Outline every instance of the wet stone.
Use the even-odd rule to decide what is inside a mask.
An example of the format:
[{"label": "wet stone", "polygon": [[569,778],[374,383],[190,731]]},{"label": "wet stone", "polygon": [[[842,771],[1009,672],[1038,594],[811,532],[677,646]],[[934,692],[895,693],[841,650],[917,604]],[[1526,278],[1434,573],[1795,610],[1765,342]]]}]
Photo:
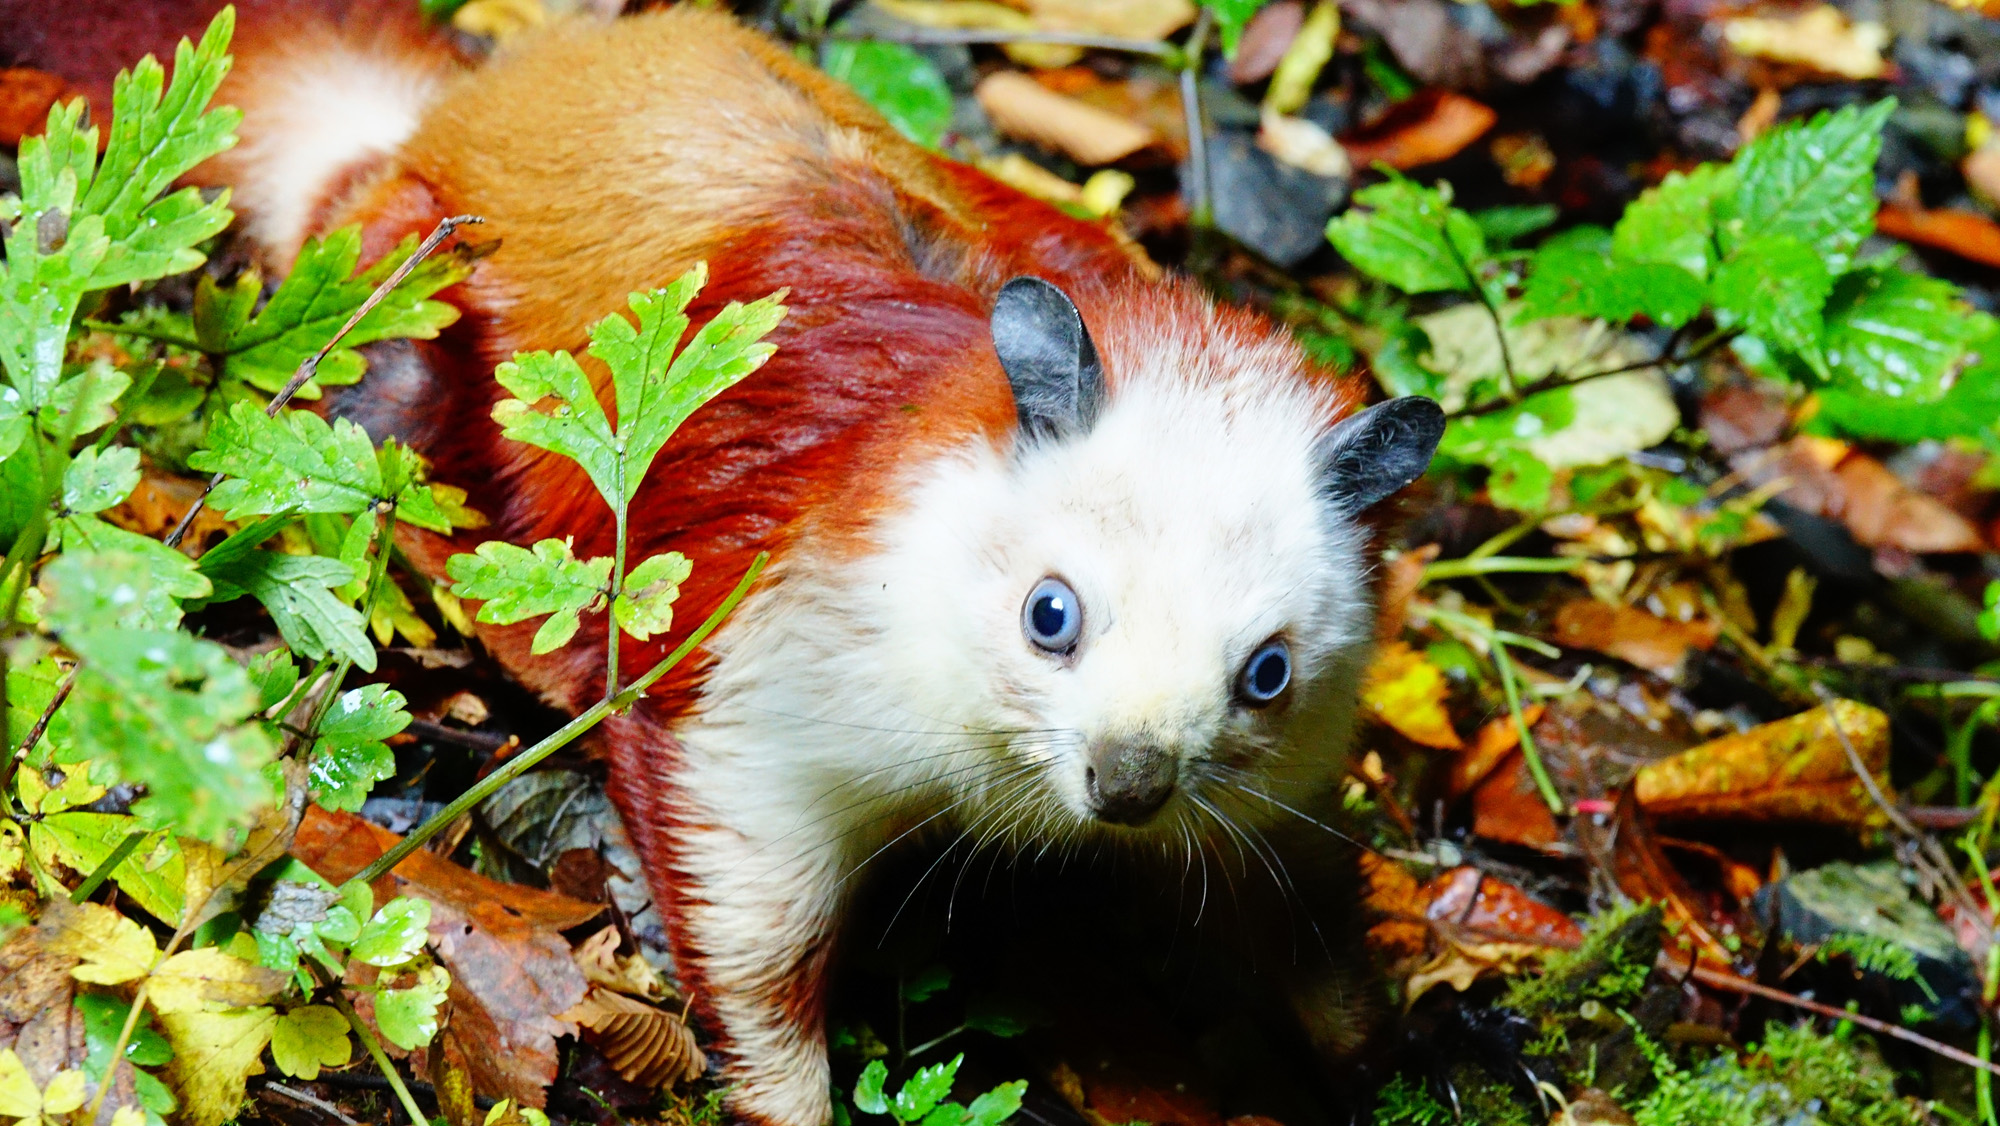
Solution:
[{"label": "wet stone", "polygon": [[1209,157],[1215,224],[1230,237],[1279,267],[1294,266],[1324,245],[1326,223],[1348,192],[1348,184],[1342,180],[1324,178],[1282,163],[1258,148],[1252,135],[1230,132],[1210,137]]}]

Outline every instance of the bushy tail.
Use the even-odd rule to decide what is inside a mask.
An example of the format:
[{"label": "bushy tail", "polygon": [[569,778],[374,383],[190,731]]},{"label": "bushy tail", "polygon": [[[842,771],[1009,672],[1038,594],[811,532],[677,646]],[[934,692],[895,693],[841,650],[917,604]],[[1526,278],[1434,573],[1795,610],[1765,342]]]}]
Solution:
[{"label": "bushy tail", "polygon": [[[197,184],[230,186],[245,230],[276,264],[288,264],[302,241],[345,194],[358,185],[415,130],[424,109],[464,61],[443,35],[423,27],[414,0],[239,0],[234,70],[217,98],[244,111],[238,147],[209,161],[191,177]],[[1,64],[36,68],[57,75],[89,98],[94,120],[109,120],[113,75],[147,53],[168,60],[179,37],[196,38],[224,3],[215,0],[0,0]]]}]

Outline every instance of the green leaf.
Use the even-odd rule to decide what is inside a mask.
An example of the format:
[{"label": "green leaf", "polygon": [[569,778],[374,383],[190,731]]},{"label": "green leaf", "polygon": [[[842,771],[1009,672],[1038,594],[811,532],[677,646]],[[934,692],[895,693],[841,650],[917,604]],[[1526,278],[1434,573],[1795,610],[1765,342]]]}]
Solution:
[{"label": "green leaf", "polygon": [[249,672],[260,693],[257,711],[261,713],[283,701],[296,687],[301,677],[297,662],[283,649],[273,649],[251,660]]},{"label": "green leaf", "polygon": [[1862,240],[1872,232],[1875,210],[1874,169],[1881,142],[1881,129],[1897,103],[1887,98],[1864,109],[1852,106],[1818,114],[1810,122],[1785,124],[1764,132],[1731,162],[1737,176],[1734,189],[1716,200],[1720,237],[1725,253],[1752,241],[1791,237],[1815,252],[1823,273],[1844,271]]},{"label": "green leaf", "polygon": [[437,1011],[444,1001],[451,977],[442,967],[432,966],[419,972],[416,983],[408,988],[385,990],[377,994],[375,1000],[375,1016],[381,1034],[400,1049],[413,1050],[429,1043],[437,1033]]},{"label": "green leaf", "polygon": [[43,570],[41,581],[49,596],[43,618],[58,631],[137,629],[171,629],[181,621],[180,599],[202,598],[211,593],[211,584],[186,557],[158,542],[86,516],[62,520],[64,552]]},{"label": "green leaf", "polygon": [[78,374],[62,380],[54,386],[39,414],[39,422],[44,432],[52,437],[88,434],[111,423],[116,417],[116,402],[130,386],[130,376],[103,363],[92,363]]},{"label": "green leaf", "polygon": [[1824,349],[1828,368],[1835,384],[1856,387],[1887,397],[1934,400],[1944,393],[1947,379],[1977,340],[1997,341],[1993,318],[1973,311],[1962,298],[1957,287],[1943,281],[1887,267],[1870,267],[1849,272],[1836,283],[1825,309]]},{"label": "green leaf", "polygon": [[1641,314],[1670,327],[1679,327],[1699,315],[1704,303],[1704,287],[1699,279],[1677,265],[1621,261],[1612,255],[1612,236],[1601,229],[1584,226],[1550,239],[1535,253],[1522,302],[1522,314],[1532,317],[1572,315],[1603,319],[1621,324]]},{"label": "green leaf", "polygon": [[222,472],[227,478],[211,495],[210,504],[232,518],[286,511],[360,513],[384,495],[382,475],[372,443],[359,426],[343,418],[332,424],[306,411],[287,411],[272,419],[253,403],[241,400],[213,421],[208,448],[189,457],[189,466],[207,472]]},{"label": "green leaf", "polygon": [[962,1053],[949,1061],[920,1069],[904,1085],[895,1097],[891,1107],[891,1114],[902,1122],[914,1122],[924,1117],[942,1099],[949,1093],[957,1071],[963,1060]]},{"label": "green leaf", "polygon": [[426,900],[405,896],[391,900],[363,926],[351,946],[350,957],[378,967],[393,967],[409,962],[419,954],[428,936],[431,908]]},{"label": "green leaf", "polygon": [[375,648],[365,631],[362,615],[334,592],[355,579],[351,568],[340,560],[310,555],[294,555],[243,547],[269,537],[254,531],[249,537],[239,533],[204,555],[197,565],[215,587],[210,601],[227,601],[248,594],[264,605],[292,651],[315,660],[330,653],[368,672],[376,668]]},{"label": "green leaf", "polygon": [[[126,999],[106,994],[76,993],[73,1004],[84,1019],[86,1051],[85,1067],[92,1075],[101,1075],[129,1015],[129,1004]],[[146,1067],[161,1066],[172,1059],[172,1049],[155,1027],[150,1013],[142,1013],[126,1046],[124,1056],[127,1062]]]},{"label": "green leaf", "polygon": [[1498,507],[1528,514],[1540,514],[1548,509],[1554,481],[1554,471],[1526,450],[1509,450],[1497,459],[1488,486],[1489,499]]},{"label": "green leaf", "polygon": [[998,1126],[1019,1111],[1027,1085],[1025,1079],[1001,1084],[974,1099],[967,1111],[966,1126]]},{"label": "green leaf", "polygon": [[613,613],[623,631],[641,641],[669,630],[672,620],[672,606],[679,593],[678,586],[690,576],[692,567],[688,560],[677,551],[650,557],[628,574],[622,591],[613,605]]},{"label": "green leaf", "polygon": [[88,447],[76,454],[64,474],[62,504],[67,511],[74,513],[96,513],[124,501],[139,482],[139,450],[130,447],[114,446],[103,450]]},{"label": "green leaf", "polygon": [[1883,395],[1842,383],[1823,388],[1817,393],[1820,409],[1813,422],[1829,424],[1850,435],[1902,443],[1985,434],[2000,435],[2000,347],[1988,346],[1982,359],[1965,370],[1942,396],[1932,401]]},{"label": "green leaf", "polygon": [[1707,163],[1687,173],[1674,172],[1629,205],[1613,230],[1613,254],[1626,262],[1674,265],[1706,281],[1714,260],[1715,226],[1714,208],[1716,200],[1735,188],[1736,174],[1732,167]]},{"label": "green leaf", "polygon": [[64,643],[83,660],[68,707],[80,743],[91,748],[93,757],[112,761],[123,778],[146,785],[148,794],[132,807],[146,826],[172,826],[177,834],[213,841],[222,838],[273,797],[260,771],[277,751],[260,725],[248,723],[259,696],[247,673],[219,646],[175,631],[98,628],[64,632]]},{"label": "green leaf", "polygon": [[575,634],[581,612],[596,608],[608,587],[613,560],[605,556],[585,561],[574,559],[568,540],[545,539],[535,544],[532,550],[495,540],[481,544],[474,553],[454,555],[448,562],[447,572],[454,581],[452,592],[462,598],[485,600],[476,614],[479,621],[507,625],[545,614],[551,615],[537,633],[531,648],[538,655],[562,646]]},{"label": "green leaf", "polygon": [[902,1000],[913,1005],[928,1000],[949,988],[953,977],[950,967],[936,963],[908,977],[903,983],[900,991]]},{"label": "green leaf", "polygon": [[322,1067],[342,1067],[350,1061],[352,1050],[347,1021],[336,1009],[327,1005],[308,1005],[288,1011],[273,1027],[270,1046],[275,1064],[286,1075],[307,1080],[316,1080]]},{"label": "green leaf", "polygon": [[887,1077],[886,1063],[879,1059],[869,1061],[857,1079],[853,1096],[854,1105],[864,1113],[881,1115],[889,1113],[889,1104],[883,1090]]},{"label": "green leaf", "polygon": [[1505,246],[1551,226],[1561,214],[1554,205],[1538,204],[1534,205],[1507,205],[1488,208],[1472,213],[1472,218],[1490,244]]},{"label": "green leaf", "polygon": [[342,693],[331,706],[321,724],[309,770],[314,799],[325,808],[351,812],[358,811],[376,782],[394,775],[395,757],[384,741],[407,727],[411,719],[403,695],[382,684],[371,684]]},{"label": "green leaf", "polygon": [[[52,657],[45,656],[31,664],[18,660],[8,668],[5,725],[6,746],[18,748],[26,741],[27,735],[54,700],[68,674]],[[66,709],[58,708],[50,716],[40,741],[55,762],[77,762],[74,738]]]},{"label": "green leaf", "polygon": [[827,40],[821,51],[821,68],[831,77],[848,84],[906,137],[925,147],[936,149],[952,119],[953,96],[943,76],[929,60],[910,47],[898,43],[858,40]]},{"label": "green leaf", "polygon": [[[65,865],[81,873],[94,873],[132,832],[143,832],[134,817],[126,815],[67,810],[49,814],[30,826],[31,836],[39,836],[37,853],[44,843]],[[171,926],[179,923],[183,904],[186,865],[176,844],[164,840],[165,856],[159,855],[161,848],[140,846],[112,869],[111,877],[125,894],[154,917]]]},{"label": "green leaf", "polygon": [[1819,253],[1791,234],[1773,234],[1742,243],[1716,270],[1709,288],[1719,325],[1749,331],[1797,356],[1816,372],[1823,373],[1821,312],[1834,283]]},{"label": "green leaf", "polygon": [[[224,373],[269,393],[279,391],[303,361],[325,346],[382,281],[415,251],[419,240],[412,235],[365,272],[355,273],[362,249],[359,225],[338,229],[322,239],[308,239],[278,289],[253,317],[249,310],[258,289],[255,274],[247,274],[229,291],[210,283],[197,289],[194,326],[204,351],[224,355]],[[317,385],[351,384],[361,377],[367,365],[356,347],[387,338],[430,339],[458,319],[455,307],[426,298],[470,275],[470,262],[462,255],[446,253],[422,262],[390,295],[368,312],[321,362],[313,381],[300,391],[299,398],[317,398]]]},{"label": "green leaf", "polygon": [[1202,5],[1214,14],[1224,52],[1227,57],[1233,58],[1240,43],[1243,32],[1249,21],[1269,0],[1202,0]]},{"label": "green leaf", "polygon": [[1355,192],[1355,207],[1330,221],[1327,234],[1341,254],[1362,272],[1412,294],[1473,290],[1478,282],[1471,272],[1488,257],[1483,233],[1470,215],[1451,206],[1448,184],[1431,189],[1400,178]]}]

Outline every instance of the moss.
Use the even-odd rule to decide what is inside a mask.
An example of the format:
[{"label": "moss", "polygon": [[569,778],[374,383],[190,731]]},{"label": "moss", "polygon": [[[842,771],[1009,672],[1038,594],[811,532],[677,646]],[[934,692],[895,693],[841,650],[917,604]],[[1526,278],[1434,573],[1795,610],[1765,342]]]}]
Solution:
[{"label": "moss", "polygon": [[1373,1126],[1534,1126],[1541,1119],[1522,1103],[1507,1085],[1497,1081],[1479,1067],[1463,1063],[1452,1070],[1449,1081],[1459,1108],[1457,1112],[1423,1083],[1399,1074],[1378,1092]]},{"label": "moss", "polygon": [[1687,1069],[1676,1065],[1662,1049],[1641,1035],[1639,1044],[1652,1063],[1659,1086],[1633,1109],[1636,1126],[1675,1126],[1697,1122],[1705,1126],[1757,1126],[1780,1121],[1800,1126],[1921,1126],[1930,1119],[1922,1102],[1895,1094],[1893,1074],[1865,1042],[1854,1038],[1849,1028],[1823,1035],[1808,1026],[1772,1026],[1763,1044],[1738,1056],[1726,1055]]},{"label": "moss", "polygon": [[1576,950],[1553,953],[1544,959],[1540,973],[1512,980],[1501,1003],[1536,1018],[1551,1015],[1550,1010],[1571,1010],[1583,1000],[1595,1000],[1612,1009],[1627,1008],[1642,994],[1660,945],[1660,916],[1656,907],[1634,903],[1612,907],[1590,919],[1583,942]]}]

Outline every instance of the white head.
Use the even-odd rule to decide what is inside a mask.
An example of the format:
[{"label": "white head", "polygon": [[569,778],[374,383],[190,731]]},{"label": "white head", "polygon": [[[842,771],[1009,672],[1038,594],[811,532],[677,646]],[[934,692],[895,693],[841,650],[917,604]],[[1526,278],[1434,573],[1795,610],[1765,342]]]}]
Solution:
[{"label": "white head", "polygon": [[1122,833],[1162,823],[1177,800],[1198,806],[1224,789],[1267,793],[1337,775],[1373,620],[1363,510],[1423,473],[1444,422],[1429,400],[1400,399],[1330,424],[1339,407],[1333,388],[1301,376],[1294,346],[1208,321],[1196,331],[1112,329],[1115,386],[1107,389],[1095,346],[1067,295],[1038,279],[1016,279],[1003,290],[993,316],[994,344],[1014,390],[1021,432],[1011,451],[979,444],[929,469],[909,507],[888,527],[879,572],[878,637],[896,640],[882,653],[903,712],[1004,736],[981,746],[995,759],[984,771],[956,767],[948,783],[978,805],[1014,804],[1005,818],[1059,836],[1103,826]]}]

